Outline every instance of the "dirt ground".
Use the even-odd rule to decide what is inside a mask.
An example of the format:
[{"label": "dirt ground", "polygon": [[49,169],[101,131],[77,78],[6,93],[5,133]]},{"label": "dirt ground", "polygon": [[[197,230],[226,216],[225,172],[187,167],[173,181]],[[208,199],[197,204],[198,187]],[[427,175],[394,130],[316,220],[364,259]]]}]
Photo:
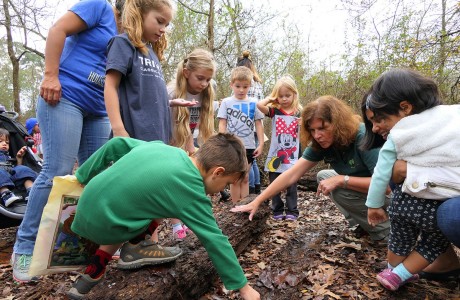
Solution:
[{"label": "dirt ground", "polygon": [[[375,279],[375,275],[386,265],[385,258],[386,248],[381,245],[372,245],[367,237],[358,238],[347,228],[344,218],[326,197],[317,197],[313,192],[299,191],[299,207],[302,215],[297,222],[276,221],[268,220],[268,230],[259,238],[255,240],[239,258],[246,275],[250,282],[260,293],[263,299],[370,299],[460,299],[460,282],[430,282],[423,280],[408,284],[396,292],[390,292],[383,289]],[[9,261],[17,227],[0,229],[0,299],[66,299],[65,295],[76,275],[72,274],[60,274],[45,276],[39,283],[19,285],[14,283],[11,278],[11,268]],[[238,292],[227,291],[218,279],[208,293],[202,296],[200,300],[240,299]],[[117,278],[123,278],[122,271],[110,267],[106,280],[97,287],[104,289],[117,289]],[[163,299],[143,294],[140,288],[132,292],[131,297],[123,299]],[[219,210],[218,200],[214,199],[215,209]],[[163,234],[165,239],[169,238],[170,232]]]}]

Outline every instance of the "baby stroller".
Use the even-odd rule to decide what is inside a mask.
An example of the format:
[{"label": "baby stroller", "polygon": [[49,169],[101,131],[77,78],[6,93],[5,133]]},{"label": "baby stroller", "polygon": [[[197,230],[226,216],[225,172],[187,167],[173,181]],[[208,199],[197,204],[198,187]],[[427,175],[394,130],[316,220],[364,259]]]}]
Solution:
[{"label": "baby stroller", "polygon": [[[34,143],[33,138],[28,133],[24,125],[16,120],[18,116],[17,112],[5,111],[3,106],[0,105],[0,127],[8,130],[10,137],[10,156],[15,159],[17,151],[24,146],[27,146],[28,151],[26,153],[23,159],[23,164],[29,167],[38,173],[40,172],[42,165],[42,160],[35,154],[33,152],[31,148]],[[0,200],[0,228],[4,228],[19,225],[25,213],[26,203],[25,201],[18,201],[8,207],[3,206]],[[18,188],[13,190],[14,193],[19,196],[25,197],[26,192],[24,188]],[[10,163],[14,164],[17,162],[13,161]]]}]

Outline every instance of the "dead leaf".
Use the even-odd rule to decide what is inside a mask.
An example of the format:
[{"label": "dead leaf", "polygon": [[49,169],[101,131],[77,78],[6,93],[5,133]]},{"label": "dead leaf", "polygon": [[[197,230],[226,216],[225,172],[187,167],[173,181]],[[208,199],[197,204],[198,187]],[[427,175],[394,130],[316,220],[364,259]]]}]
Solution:
[{"label": "dead leaf", "polygon": [[266,267],[265,263],[264,262],[261,262],[257,263],[257,265],[260,269],[264,270]]},{"label": "dead leaf", "polygon": [[339,244],[334,246],[333,248],[337,249],[340,248],[350,248],[360,251],[362,248],[361,244],[351,243],[341,243]]}]

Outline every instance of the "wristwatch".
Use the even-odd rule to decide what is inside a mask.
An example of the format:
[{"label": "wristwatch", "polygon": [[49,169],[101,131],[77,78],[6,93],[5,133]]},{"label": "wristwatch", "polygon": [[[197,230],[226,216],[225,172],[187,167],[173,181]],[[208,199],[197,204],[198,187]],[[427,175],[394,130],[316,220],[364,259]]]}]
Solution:
[{"label": "wristwatch", "polygon": [[348,184],[348,182],[350,178],[348,175],[345,175],[344,178],[344,184],[343,188],[346,189]]}]

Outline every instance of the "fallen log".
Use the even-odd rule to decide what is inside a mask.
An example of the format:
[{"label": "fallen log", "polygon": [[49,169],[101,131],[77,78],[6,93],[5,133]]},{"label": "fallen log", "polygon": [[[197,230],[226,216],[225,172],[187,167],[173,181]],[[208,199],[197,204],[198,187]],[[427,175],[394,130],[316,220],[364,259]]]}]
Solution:
[{"label": "fallen log", "polygon": [[[151,266],[136,270],[130,271],[119,270],[113,267],[108,269],[105,280],[92,290],[88,295],[88,299],[197,299],[210,290],[214,283],[218,279],[218,275],[211,262],[204,248],[196,237],[192,234],[179,244],[185,253],[174,262],[160,266]],[[248,221],[248,213],[230,213],[230,209],[233,205],[229,203],[219,204],[223,206],[215,209],[216,220],[225,235],[227,235],[237,255],[241,254],[252,241],[256,240],[258,236],[266,230],[266,221],[270,213],[269,205],[263,203],[252,221]],[[247,200],[253,200],[253,196]]]},{"label": "fallen log", "polygon": [[317,172],[309,172],[305,174],[298,180],[298,189],[300,190],[307,191],[311,191],[316,192],[318,187],[318,185],[316,177]]}]

